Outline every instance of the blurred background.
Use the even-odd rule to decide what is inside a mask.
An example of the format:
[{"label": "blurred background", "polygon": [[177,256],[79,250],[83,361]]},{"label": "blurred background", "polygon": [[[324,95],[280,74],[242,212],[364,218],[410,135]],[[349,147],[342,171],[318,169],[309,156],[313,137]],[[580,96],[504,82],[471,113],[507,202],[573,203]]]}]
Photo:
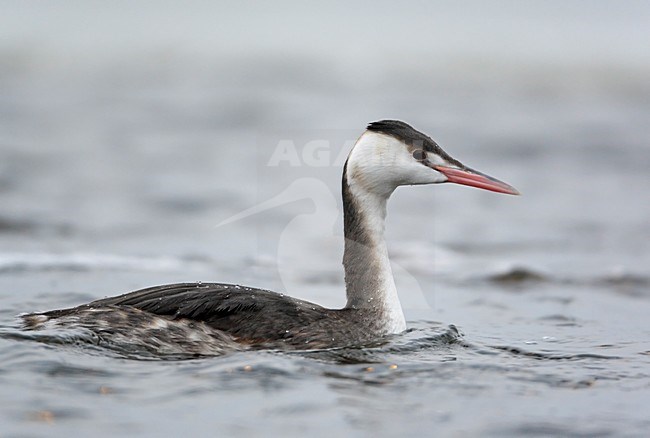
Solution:
[{"label": "blurred background", "polygon": [[[401,189],[392,202],[408,214],[391,214],[390,234],[398,240],[417,239],[410,226],[420,222],[435,244],[536,247],[540,252],[533,263],[541,269],[578,271],[622,269],[635,272],[646,269],[650,206],[643,195],[648,189],[650,97],[647,2],[628,2],[615,8],[610,2],[414,2],[397,5],[392,2],[329,2],[316,8],[304,3],[200,2],[190,4],[68,1],[63,4],[25,2],[5,4],[0,33],[0,209],[1,240],[7,266],[17,263],[7,253],[102,253],[156,257],[194,256],[216,260],[219,267],[248,255],[274,257],[277,235],[306,203],[278,209],[227,228],[214,228],[220,221],[278,193],[300,177],[314,177],[327,184],[338,203],[342,159],[368,122],[384,118],[402,119],[429,134],[457,159],[516,185],[525,196],[519,200],[456,187]],[[291,141],[301,160],[267,166],[282,140]],[[315,166],[304,160],[303,147],[313,140],[325,140],[317,152],[330,156]],[[323,269],[340,269],[337,255],[330,265],[322,259]],[[328,234],[340,236],[340,218]]]},{"label": "blurred background", "polygon": [[[632,358],[647,357],[650,242],[650,3],[643,1],[426,1],[379,1],[178,2],[128,1],[0,2],[0,306],[5,323],[21,312],[69,305],[158,283],[202,280],[240,283],[283,291],[330,306],[344,305],[341,259],[340,176],[345,155],[368,122],[386,118],[401,119],[433,137],[447,152],[464,163],[516,186],[524,196],[508,197],[457,186],[399,188],[390,203],[387,236],[399,288],[410,320],[425,318],[458,325],[475,342],[477,334],[509,345],[564,337],[566,343],[546,344],[544,348],[592,351],[595,345],[627,345]],[[610,410],[581,412],[576,404],[558,433],[586,431],[569,427],[576,418],[590,423]],[[643,429],[647,423],[632,405],[621,404],[614,417]],[[227,219],[256,206],[259,211],[235,222]],[[512,403],[512,431],[519,431],[517,403]],[[533,409],[542,417],[554,409],[542,403]],[[562,334],[558,321],[571,324],[575,332]],[[609,425],[596,422],[593,431],[608,431]],[[489,398],[475,412],[490,412]],[[493,430],[478,421],[475,431]],[[607,390],[598,401],[617,397]],[[647,379],[647,368],[634,374]]]}]

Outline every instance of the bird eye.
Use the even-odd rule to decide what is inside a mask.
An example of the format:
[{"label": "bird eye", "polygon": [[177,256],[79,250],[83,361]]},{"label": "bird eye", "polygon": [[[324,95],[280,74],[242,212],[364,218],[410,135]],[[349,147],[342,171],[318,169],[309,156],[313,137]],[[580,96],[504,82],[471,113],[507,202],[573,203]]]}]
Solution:
[{"label": "bird eye", "polygon": [[427,155],[425,151],[418,149],[413,152],[413,156],[416,160],[421,161],[425,160],[427,157]]}]

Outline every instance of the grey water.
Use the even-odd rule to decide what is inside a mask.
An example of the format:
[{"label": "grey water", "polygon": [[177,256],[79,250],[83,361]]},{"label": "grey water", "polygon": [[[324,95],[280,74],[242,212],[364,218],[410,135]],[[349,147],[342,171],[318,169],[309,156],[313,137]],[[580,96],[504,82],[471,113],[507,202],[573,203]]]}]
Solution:
[{"label": "grey water", "polygon": [[[244,2],[194,5],[68,2],[64,4],[6,3],[0,25],[0,437],[93,435],[300,436],[645,436],[650,425],[650,176],[650,54],[647,49],[650,8],[646,2],[627,2],[616,8],[605,2],[502,2],[409,3],[396,9],[392,2],[354,3],[332,2],[317,12],[297,1],[268,6]],[[399,188],[389,203],[387,238],[397,284],[409,323],[409,331],[367,348],[311,352],[243,352],[203,358],[171,357],[94,343],[89,333],[24,331],[17,316],[22,313],[70,306],[148,286],[172,282],[215,281],[267,288],[333,307],[344,305],[339,189],[343,158],[368,121],[396,117],[431,135],[452,157],[518,187],[523,196],[511,197],[451,185]]]}]

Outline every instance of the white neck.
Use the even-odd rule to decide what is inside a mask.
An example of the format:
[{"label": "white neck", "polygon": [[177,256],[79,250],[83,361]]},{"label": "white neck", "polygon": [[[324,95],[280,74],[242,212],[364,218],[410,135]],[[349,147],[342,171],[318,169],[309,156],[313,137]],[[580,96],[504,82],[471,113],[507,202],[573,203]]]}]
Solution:
[{"label": "white neck", "polygon": [[380,331],[385,334],[400,333],[406,329],[406,323],[394,281],[384,237],[386,210],[386,203],[392,191],[370,191],[357,176],[352,154],[344,170],[343,183],[345,246],[344,259],[345,277],[347,296],[347,307],[369,311],[371,317],[375,318]]}]

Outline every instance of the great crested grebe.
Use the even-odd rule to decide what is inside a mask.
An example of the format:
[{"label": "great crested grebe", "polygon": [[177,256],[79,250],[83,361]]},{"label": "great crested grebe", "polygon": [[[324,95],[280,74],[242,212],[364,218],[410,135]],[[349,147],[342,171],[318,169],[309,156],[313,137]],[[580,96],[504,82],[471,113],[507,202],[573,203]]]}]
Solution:
[{"label": "great crested grebe", "polygon": [[345,164],[342,179],[345,247],[343,260],[347,298],[347,305],[341,309],[328,309],[315,304],[266,290],[218,283],[186,283],[155,286],[118,296],[98,300],[73,308],[23,315],[27,328],[62,327],[76,327],[88,329],[100,340],[139,343],[154,351],[209,353],[246,348],[273,348],[302,350],[364,345],[387,335],[402,333],[407,327],[393,278],[384,236],[384,225],[387,201],[397,186],[433,184],[450,182],[513,195],[519,194],[512,186],[467,167],[447,154],[434,140],[401,121],[384,120],[371,123],[354,145]]}]

